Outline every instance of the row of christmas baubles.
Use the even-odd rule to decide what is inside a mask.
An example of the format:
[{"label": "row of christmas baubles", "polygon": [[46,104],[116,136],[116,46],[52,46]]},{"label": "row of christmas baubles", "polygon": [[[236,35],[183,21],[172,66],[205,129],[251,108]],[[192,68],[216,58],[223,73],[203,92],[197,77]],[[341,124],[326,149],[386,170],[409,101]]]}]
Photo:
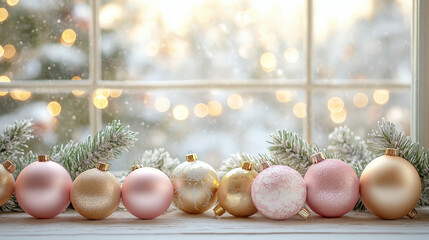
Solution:
[{"label": "row of christmas baubles", "polygon": [[[188,213],[202,213],[213,207],[217,198],[219,203],[213,210],[218,217],[226,211],[235,216],[242,217],[250,216],[259,211],[266,217],[279,220],[286,219],[298,214],[306,218],[310,213],[304,206],[306,202],[313,211],[324,217],[339,217],[350,211],[359,199],[359,181],[355,172],[348,164],[336,159],[327,159],[323,153],[318,153],[310,157],[314,164],[309,168],[303,179],[299,173],[290,167],[280,165],[272,166],[267,162],[263,164],[264,170],[258,174],[253,170],[253,163],[243,162],[242,167],[229,171],[220,182],[215,170],[205,162],[199,161],[194,153],[186,156],[187,161],[179,165],[172,173],[171,180],[162,172],[153,168],[135,168],[126,178],[121,189],[119,182],[108,170],[108,165],[103,163],[98,164],[97,168],[88,170],[79,175],[73,183],[67,171],[57,163],[50,162],[48,155],[39,156],[39,161],[29,165],[19,174],[15,187],[15,195],[22,209],[36,218],[52,218],[65,210],[71,201],[73,206],[79,214],[90,219],[102,219],[110,215],[118,208],[122,194],[122,201],[129,212],[142,219],[152,219],[165,212],[172,200],[179,209]],[[414,208],[420,196],[420,178],[414,167],[406,160],[397,156],[397,149],[386,149],[386,155],[373,160],[365,169],[360,180],[360,190],[362,201],[371,212],[384,219],[396,219],[407,215],[413,218],[416,214]],[[13,165],[7,160],[0,169],[0,205],[4,204],[14,192]]]}]

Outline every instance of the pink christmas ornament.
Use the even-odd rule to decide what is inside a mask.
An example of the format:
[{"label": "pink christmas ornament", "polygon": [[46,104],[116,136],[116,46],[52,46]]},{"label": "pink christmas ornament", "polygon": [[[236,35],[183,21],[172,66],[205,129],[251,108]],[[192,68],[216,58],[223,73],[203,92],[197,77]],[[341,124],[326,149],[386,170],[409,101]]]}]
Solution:
[{"label": "pink christmas ornament", "polygon": [[252,185],[251,192],[252,199],[254,204],[260,213],[261,212],[266,217],[277,220],[283,220],[291,217],[299,213],[303,217],[305,218],[309,216],[308,210],[303,207],[305,203],[306,195],[306,189],[304,180],[297,171],[287,166],[279,165],[270,166],[266,161],[263,165],[265,169],[257,175]]},{"label": "pink christmas ornament", "polygon": [[72,183],[70,175],[62,166],[57,163],[49,161],[49,155],[43,155],[38,157],[39,161],[32,163],[23,169],[16,180],[15,193],[18,203],[24,211],[36,218],[52,218],[63,212],[70,205],[70,190]]},{"label": "pink christmas ornament", "polygon": [[359,198],[359,180],[353,168],[343,161],[336,159],[326,159],[326,156],[320,152],[310,157],[314,163],[307,171],[304,178],[307,188],[307,204],[316,213],[324,217],[339,217],[347,213],[353,209]]},{"label": "pink christmas ornament", "polygon": [[174,192],[172,183],[168,177],[161,171],[157,169],[149,167],[143,167],[145,168],[140,168],[133,171],[127,176],[122,186],[122,201],[127,210],[133,215],[142,219],[152,219],[164,213],[170,205],[172,201]]}]

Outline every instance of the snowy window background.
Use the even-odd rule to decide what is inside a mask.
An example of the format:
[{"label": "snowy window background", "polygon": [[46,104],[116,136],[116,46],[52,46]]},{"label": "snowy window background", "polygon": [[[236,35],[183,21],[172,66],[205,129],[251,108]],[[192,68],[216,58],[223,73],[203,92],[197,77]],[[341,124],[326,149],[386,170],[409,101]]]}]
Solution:
[{"label": "snowy window background", "polygon": [[[115,170],[125,169],[146,149],[164,147],[181,160],[189,150],[198,153],[201,159],[219,167],[221,160],[238,151],[253,153],[266,152],[269,134],[280,128],[296,131],[320,146],[326,145],[328,134],[337,126],[346,125],[364,137],[383,116],[396,123],[408,134],[410,130],[410,89],[411,79],[410,56],[410,25],[412,6],[412,0],[182,0],[114,0],[110,1],[60,0],[2,0],[0,6],[0,126],[10,124],[16,119],[33,118],[36,124],[36,138],[29,144],[32,150],[42,153],[55,144],[64,143],[71,139],[82,140],[97,129],[114,119],[119,119],[139,133],[136,147],[111,166]],[[98,15],[99,22],[92,21]]]}]

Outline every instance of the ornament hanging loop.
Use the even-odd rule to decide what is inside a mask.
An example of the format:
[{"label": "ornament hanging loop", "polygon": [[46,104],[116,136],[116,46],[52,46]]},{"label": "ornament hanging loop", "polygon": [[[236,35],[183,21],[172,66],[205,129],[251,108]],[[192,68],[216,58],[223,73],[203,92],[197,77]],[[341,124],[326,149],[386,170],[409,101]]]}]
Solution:
[{"label": "ornament hanging loop", "polygon": [[418,213],[416,209],[414,209],[408,213],[407,216],[412,219],[416,218]]}]

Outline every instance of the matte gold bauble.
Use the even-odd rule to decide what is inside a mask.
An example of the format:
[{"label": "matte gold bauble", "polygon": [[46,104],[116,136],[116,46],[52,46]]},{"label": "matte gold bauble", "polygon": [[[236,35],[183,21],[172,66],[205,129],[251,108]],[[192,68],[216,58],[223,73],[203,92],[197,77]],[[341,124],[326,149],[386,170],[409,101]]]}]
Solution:
[{"label": "matte gold bauble", "polygon": [[219,179],[216,171],[208,164],[202,161],[197,161],[197,154],[188,154],[186,157],[186,162],[182,163],[175,168],[171,176],[171,180],[174,188],[174,196],[173,201],[176,207],[187,213],[196,214],[203,213],[212,207],[216,201],[216,194],[219,184]]},{"label": "matte gold bauble", "polygon": [[14,188],[15,182],[13,175],[12,175],[15,169],[16,168],[14,164],[7,160],[2,164],[0,164],[0,206],[1,206],[7,202],[12,196],[14,192]]},{"label": "matte gold bauble", "polygon": [[257,176],[257,172],[253,171],[253,163],[247,162],[243,162],[241,168],[237,168],[232,170],[225,174],[221,180],[217,193],[219,203],[214,209],[215,215],[220,216],[226,211],[232,215],[238,217],[246,217],[250,216],[254,214],[258,211],[254,205],[251,196],[251,189],[254,178]]},{"label": "matte gold bauble", "polygon": [[397,219],[407,215],[412,218],[417,214],[414,208],[418,202],[421,194],[421,181],[418,173],[411,163],[404,159],[398,156],[398,150],[387,148],[386,154],[371,161],[364,170],[360,179],[360,196],[365,206],[375,215],[384,219]]},{"label": "matte gold bauble", "polygon": [[76,211],[81,215],[89,219],[102,219],[112,214],[119,206],[121,195],[121,189],[120,184],[114,175],[108,171],[110,165],[103,163],[99,163],[97,168],[87,170],[79,175],[72,184],[71,193],[71,202]]}]

